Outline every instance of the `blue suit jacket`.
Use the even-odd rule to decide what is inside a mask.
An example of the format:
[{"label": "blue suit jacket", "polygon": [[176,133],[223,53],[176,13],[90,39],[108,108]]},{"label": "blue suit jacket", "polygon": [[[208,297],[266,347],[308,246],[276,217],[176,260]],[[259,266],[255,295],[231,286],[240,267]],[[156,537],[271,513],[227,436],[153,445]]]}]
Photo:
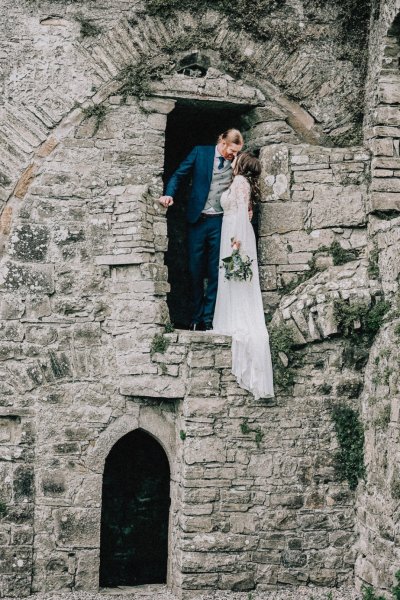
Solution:
[{"label": "blue suit jacket", "polygon": [[180,185],[185,178],[192,174],[192,187],[187,209],[187,219],[189,223],[195,223],[199,218],[201,213],[204,208],[210,189],[212,178],[215,153],[215,145],[213,146],[195,146],[186,158],[182,162],[170,178],[166,187],[165,195],[174,197]]}]

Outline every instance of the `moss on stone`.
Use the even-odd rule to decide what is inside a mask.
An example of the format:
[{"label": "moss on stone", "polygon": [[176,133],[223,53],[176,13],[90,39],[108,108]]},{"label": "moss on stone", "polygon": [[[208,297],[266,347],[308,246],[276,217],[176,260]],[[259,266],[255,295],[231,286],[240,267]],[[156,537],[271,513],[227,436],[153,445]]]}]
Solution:
[{"label": "moss on stone", "polygon": [[317,274],[323,271],[325,269],[316,265],[316,252],[314,252],[312,258],[308,262],[309,270],[306,271],[286,284],[280,287],[279,290],[284,295],[290,294],[293,290],[303,283],[307,281]]},{"label": "moss on stone", "polygon": [[385,596],[380,595],[378,597],[375,593],[374,589],[370,586],[364,585],[362,585],[361,590],[362,596],[362,600],[386,600]]},{"label": "moss on stone", "polygon": [[107,107],[103,104],[98,104],[96,105],[92,105],[88,107],[83,109],[84,120],[87,120],[91,118],[95,118],[95,126],[93,131],[93,135],[96,135],[101,125],[104,121],[107,113]]},{"label": "moss on stone", "polygon": [[330,246],[323,246],[318,249],[316,253],[325,252],[329,254],[332,258],[334,266],[342,265],[352,261],[358,259],[360,252],[358,249],[344,249],[336,239]]},{"label": "moss on stone", "polygon": [[169,345],[169,340],[162,334],[155,334],[152,341],[150,352],[152,355],[157,353],[164,354],[167,349]]},{"label": "moss on stone", "polygon": [[390,486],[390,490],[392,498],[396,500],[400,500],[400,479],[397,475],[392,478]]},{"label": "moss on stone", "polygon": [[11,179],[4,173],[0,172],[0,186],[4,186],[5,187],[11,184]]},{"label": "moss on stone", "polygon": [[262,431],[260,427],[253,428],[249,427],[248,421],[247,417],[246,419],[245,417],[240,425],[241,434],[246,435],[251,433],[255,433],[255,437],[254,439],[258,448],[260,448],[262,440],[263,440],[265,434]]},{"label": "moss on stone", "polygon": [[285,323],[280,325],[271,327],[269,333],[271,348],[271,352],[274,374],[274,382],[277,387],[283,389],[287,389],[292,386],[294,382],[293,355],[294,339],[292,330]]},{"label": "moss on stone", "polygon": [[337,385],[336,391],[338,396],[344,396],[350,399],[355,399],[359,397],[363,387],[362,382],[358,381],[354,381],[348,380],[350,381],[345,381]]},{"label": "moss on stone", "polygon": [[126,102],[129,96],[134,96],[140,100],[144,100],[151,93],[151,82],[159,80],[170,71],[173,64],[168,57],[160,55],[148,55],[142,54],[137,63],[133,64],[127,65],[121,70],[117,77],[117,81],[121,82],[120,92],[123,98],[123,102]]},{"label": "moss on stone", "polygon": [[400,570],[398,570],[395,574],[395,576],[397,583],[391,590],[393,595],[394,600],[400,600]]},{"label": "moss on stone", "polygon": [[332,385],[325,383],[323,383],[316,388],[317,393],[323,395],[328,395],[331,393],[332,389]]},{"label": "moss on stone", "polygon": [[[389,303],[383,300],[377,300],[371,307],[361,302],[356,302],[352,304],[345,300],[341,299],[334,302],[334,313],[339,332],[345,338],[356,338],[357,343],[360,343],[360,333],[363,337],[362,342],[371,344],[376,334],[383,324],[384,318],[390,307]],[[359,326],[356,334],[354,327],[357,322]]]},{"label": "moss on stone", "polygon": [[388,428],[390,421],[391,409],[390,405],[386,405],[386,406],[382,408],[379,414],[376,418],[373,423],[376,429],[386,430]]},{"label": "moss on stone", "polygon": [[172,333],[176,330],[174,328],[174,324],[170,322],[168,322],[164,324],[164,333]]},{"label": "moss on stone", "polygon": [[81,15],[78,15],[74,18],[80,23],[80,33],[82,38],[91,37],[96,37],[102,33],[102,28],[97,25],[88,19]]},{"label": "moss on stone", "polygon": [[380,275],[379,266],[379,250],[376,244],[375,244],[372,250],[370,251],[368,259],[368,274],[371,279],[379,279]]}]

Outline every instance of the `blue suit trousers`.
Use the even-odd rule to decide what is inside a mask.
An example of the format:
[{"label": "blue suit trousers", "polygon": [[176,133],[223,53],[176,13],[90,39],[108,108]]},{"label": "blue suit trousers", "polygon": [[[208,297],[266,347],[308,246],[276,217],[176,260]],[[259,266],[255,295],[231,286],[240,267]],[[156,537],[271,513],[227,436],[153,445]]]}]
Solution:
[{"label": "blue suit trousers", "polygon": [[[198,323],[202,321],[208,323],[212,323],[215,307],[218,283],[220,244],[222,221],[222,214],[209,217],[205,217],[201,216],[197,223],[188,223],[188,247],[189,269],[191,280],[192,304],[192,323]],[[207,287],[204,291],[204,277],[207,277]]]}]

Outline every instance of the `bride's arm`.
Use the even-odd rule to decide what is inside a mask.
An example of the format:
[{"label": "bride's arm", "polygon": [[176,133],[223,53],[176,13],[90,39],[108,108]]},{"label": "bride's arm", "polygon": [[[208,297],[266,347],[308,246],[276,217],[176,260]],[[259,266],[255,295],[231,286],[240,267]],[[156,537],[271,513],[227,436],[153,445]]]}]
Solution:
[{"label": "bride's arm", "polygon": [[237,205],[235,228],[234,227],[235,235],[235,240],[240,241],[240,246],[244,254],[247,254],[246,250],[249,233],[249,230],[253,228],[250,223],[249,214],[251,191],[250,185],[246,179],[242,176],[236,176],[232,185],[232,189]]}]

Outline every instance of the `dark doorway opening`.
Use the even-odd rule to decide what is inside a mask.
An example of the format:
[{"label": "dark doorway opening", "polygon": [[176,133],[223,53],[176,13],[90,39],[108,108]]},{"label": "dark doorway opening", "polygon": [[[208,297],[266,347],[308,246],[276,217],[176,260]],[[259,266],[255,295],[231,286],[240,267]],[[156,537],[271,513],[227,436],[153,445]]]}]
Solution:
[{"label": "dark doorway opening", "polygon": [[[180,100],[173,111],[169,114],[166,129],[165,163],[164,168],[164,183],[166,183],[171,175],[181,162],[195,145],[214,145],[220,133],[232,127],[241,129],[241,117],[254,107],[219,102],[201,101],[188,101]],[[169,279],[171,290],[167,298],[171,322],[178,328],[187,328],[191,319],[191,299],[187,252],[186,207],[190,191],[190,179],[181,188],[175,199],[174,205],[168,209],[167,215],[168,235],[169,243],[165,258],[165,263],[168,267]]]},{"label": "dark doorway opening", "polygon": [[162,447],[153,437],[141,430],[136,430],[122,437],[115,445],[106,460],[103,481],[100,562],[100,587],[130,586],[166,582],[168,554],[168,529],[170,498],[170,470],[167,457]]}]

